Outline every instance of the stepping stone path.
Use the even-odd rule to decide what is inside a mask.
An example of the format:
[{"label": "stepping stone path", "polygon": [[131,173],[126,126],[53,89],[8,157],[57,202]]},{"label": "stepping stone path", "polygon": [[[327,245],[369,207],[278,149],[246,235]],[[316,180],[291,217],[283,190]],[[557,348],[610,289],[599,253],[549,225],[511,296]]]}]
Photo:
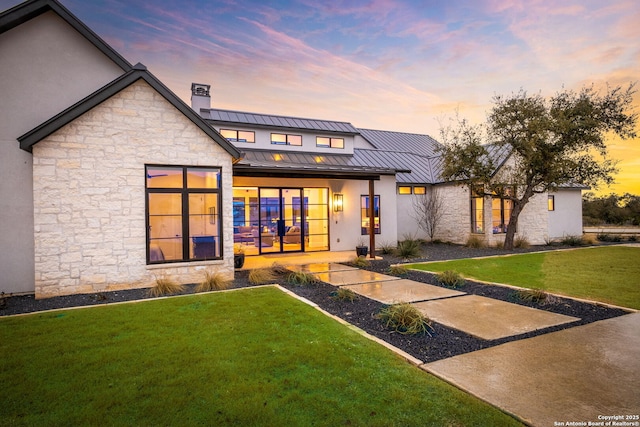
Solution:
[{"label": "stepping stone path", "polygon": [[579,320],[578,318],[558,314],[484,297],[467,294],[463,292],[369,271],[334,263],[320,263],[298,266],[290,266],[291,270],[309,272],[322,281],[340,287],[345,287],[361,295],[386,304],[409,302],[434,321],[486,340],[493,340],[520,334]]}]

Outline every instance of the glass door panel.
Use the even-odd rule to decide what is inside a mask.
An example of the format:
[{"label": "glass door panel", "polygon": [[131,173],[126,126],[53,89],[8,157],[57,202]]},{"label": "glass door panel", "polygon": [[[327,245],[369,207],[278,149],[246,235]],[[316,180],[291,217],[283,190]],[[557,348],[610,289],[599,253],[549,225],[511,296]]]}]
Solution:
[{"label": "glass door panel", "polygon": [[259,249],[259,253],[272,253],[281,251],[280,244],[277,238],[278,229],[282,208],[280,194],[280,189],[266,189],[260,188],[259,191],[260,220],[259,225],[259,232],[255,244]]},{"label": "glass door panel", "polygon": [[305,216],[302,210],[302,189],[281,189],[282,210],[283,214],[278,232],[283,252],[293,252],[302,251],[303,247],[305,226],[303,223]]}]

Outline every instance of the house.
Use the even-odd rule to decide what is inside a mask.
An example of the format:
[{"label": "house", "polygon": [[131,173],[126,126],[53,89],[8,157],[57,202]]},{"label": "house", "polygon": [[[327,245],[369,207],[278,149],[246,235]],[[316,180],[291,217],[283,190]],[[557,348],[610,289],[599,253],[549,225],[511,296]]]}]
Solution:
[{"label": "house", "polygon": [[[437,190],[446,208],[435,238],[462,243],[473,233],[492,243],[503,238],[510,204],[505,200],[476,197],[467,189],[439,179],[438,142],[426,135],[359,129],[351,123],[211,109],[210,85],[193,83],[191,106],[185,104],[141,64],[132,65],[56,0],[30,0],[0,14],[0,96],[0,252],[0,291],[7,293],[34,293],[39,297],[151,286],[157,277],[171,276],[183,283],[200,282],[207,270],[233,276],[233,243],[244,245],[247,255],[292,252],[352,250],[359,240],[389,245],[406,235],[424,237],[413,215],[413,204],[424,194]],[[521,216],[518,233],[534,244],[567,234],[581,234],[580,189],[568,188],[532,200]],[[508,162],[508,153],[496,153],[496,158]]]},{"label": "house", "polygon": [[[211,108],[210,85],[193,83],[192,88],[192,108],[243,153],[243,158],[234,167],[234,238],[236,243],[245,244],[250,254],[296,251],[351,250],[361,238],[368,243],[372,214],[376,244],[393,244],[406,236],[422,238],[428,237],[418,224],[416,206],[428,194],[437,193],[444,209],[433,239],[463,244],[473,235],[491,245],[504,241],[511,208],[510,200],[472,195],[468,188],[443,181],[440,175],[441,159],[438,153],[439,142],[427,135],[355,128],[351,123],[223,110]],[[560,237],[581,234],[581,188],[564,187],[555,193],[534,196],[521,214],[517,234],[535,245]],[[510,153],[491,148],[490,152],[495,164],[505,166],[511,161]],[[292,226],[297,234],[300,229],[306,238],[288,242],[287,234]],[[368,209],[373,198],[373,213]]]},{"label": "house", "polygon": [[[142,64],[131,65],[55,0],[28,1],[0,14],[0,93],[3,99],[0,115],[0,204],[1,290],[6,293],[34,292],[38,297],[148,286],[159,276],[170,275],[191,282],[201,280],[206,268],[233,276],[233,243],[231,217],[232,165],[241,154],[150,73]],[[171,228],[170,238],[158,224]]]}]

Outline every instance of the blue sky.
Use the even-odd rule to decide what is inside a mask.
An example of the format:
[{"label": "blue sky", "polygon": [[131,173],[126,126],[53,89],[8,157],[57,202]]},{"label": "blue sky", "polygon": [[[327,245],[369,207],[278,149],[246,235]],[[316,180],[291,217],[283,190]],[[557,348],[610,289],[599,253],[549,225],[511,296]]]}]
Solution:
[{"label": "blue sky", "polygon": [[[202,1],[136,0],[60,0],[63,4],[131,62],[142,62],[170,88],[189,104],[191,82],[212,84],[212,106],[219,108],[346,121],[359,127],[431,134],[438,139],[439,126],[457,113],[477,123],[483,120],[495,94],[507,95],[521,89],[549,96],[564,88],[577,90],[584,86],[626,85],[640,79],[640,3],[636,0],[529,0],[418,1],[386,0],[321,1],[217,0]],[[632,191],[640,195],[640,140],[610,142],[611,154],[621,160],[620,184],[603,191]],[[16,1],[0,0],[0,10],[14,5]],[[640,96],[636,96],[636,105],[640,108]]]}]

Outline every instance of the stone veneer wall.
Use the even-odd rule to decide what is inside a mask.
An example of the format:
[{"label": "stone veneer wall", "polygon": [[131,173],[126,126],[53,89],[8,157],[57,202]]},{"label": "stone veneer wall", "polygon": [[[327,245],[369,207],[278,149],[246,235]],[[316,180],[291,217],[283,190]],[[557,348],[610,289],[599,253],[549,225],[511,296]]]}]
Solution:
[{"label": "stone veneer wall", "polygon": [[[233,277],[232,170],[231,156],[144,81],[140,80],[33,146],[35,246],[35,292],[37,298],[68,294],[93,292],[151,286],[157,277],[164,275],[172,277],[180,283],[198,282],[203,278],[205,269],[212,269]],[[222,166],[223,260],[146,266],[145,203],[145,164]]]},{"label": "stone veneer wall", "polygon": [[[469,191],[467,187],[450,184],[437,186],[440,197],[444,200],[445,212],[440,222],[435,238],[444,241],[462,244],[466,243],[471,234],[471,212]],[[547,194],[539,194],[532,197],[521,213],[518,222],[516,237],[520,236],[524,237],[532,244],[544,244],[548,234]],[[486,244],[491,245],[504,241],[505,234],[492,234],[491,205],[491,199],[486,196],[484,204],[484,234],[474,234],[484,240]]]}]

